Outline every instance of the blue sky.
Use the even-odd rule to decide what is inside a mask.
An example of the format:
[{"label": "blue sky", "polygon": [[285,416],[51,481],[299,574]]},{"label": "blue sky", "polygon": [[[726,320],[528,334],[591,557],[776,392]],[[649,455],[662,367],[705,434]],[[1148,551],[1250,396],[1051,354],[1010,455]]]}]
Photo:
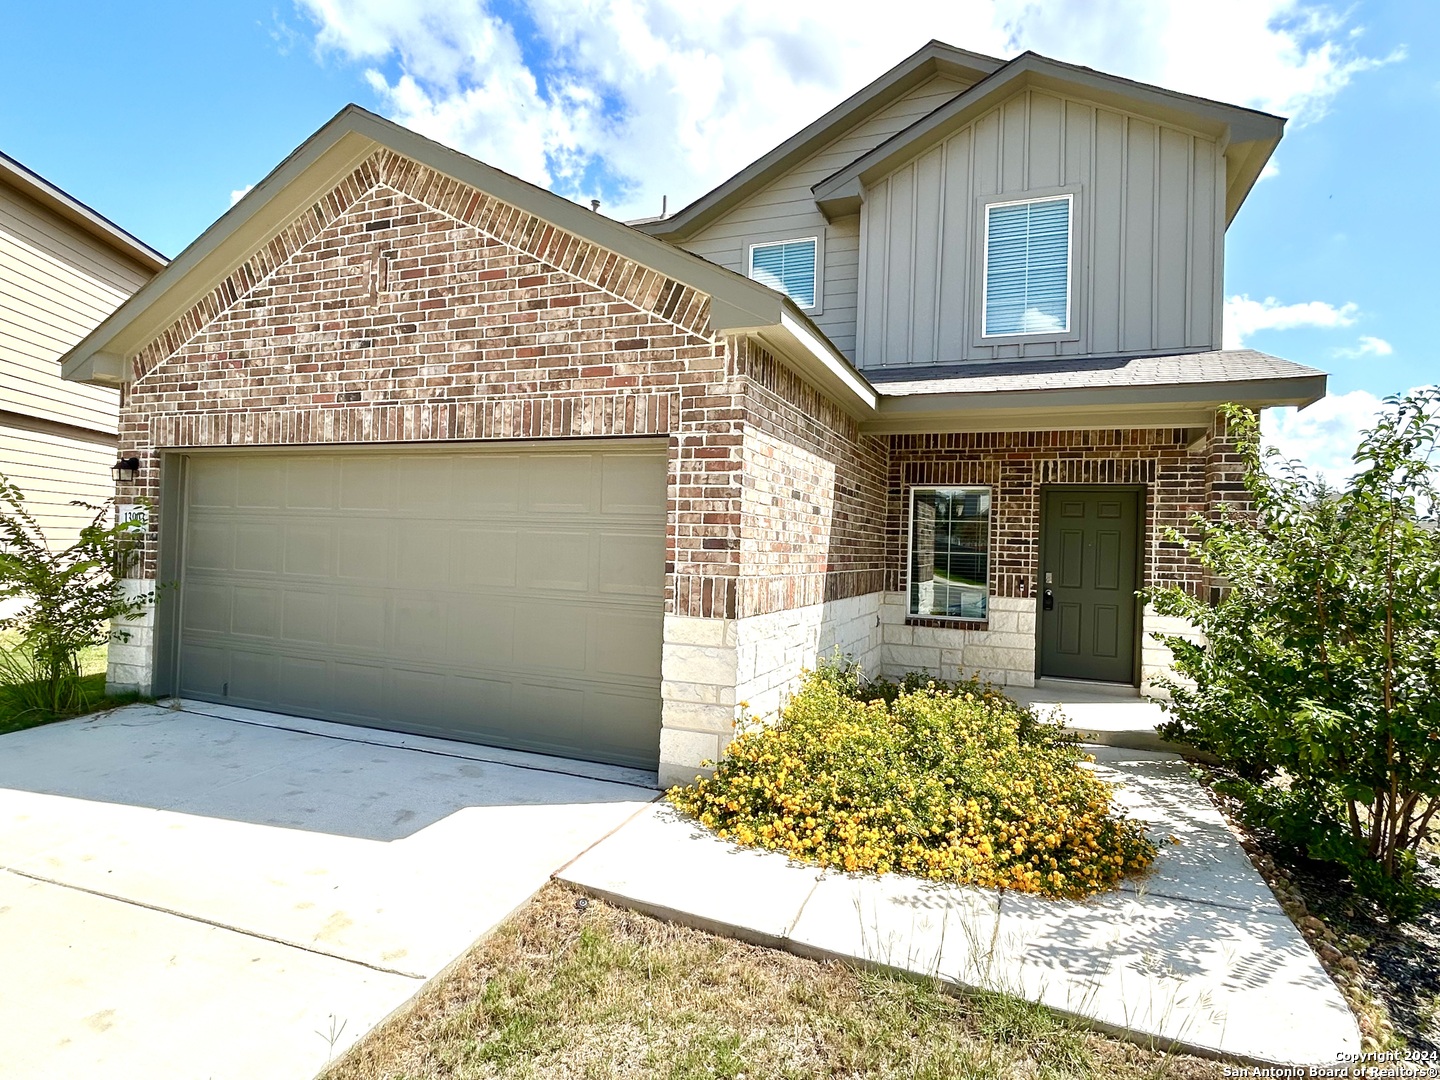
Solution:
[{"label": "blue sky", "polygon": [[1440,354],[1430,340],[1437,276],[1430,263],[1440,224],[1425,183],[1440,172],[1440,6],[1428,0],[1373,1],[1338,7],[1287,0],[1209,0],[1204,4],[1150,0],[895,2],[882,24],[863,21],[841,0],[812,15],[763,0],[609,0],[293,0],[266,3],[8,4],[0,53],[0,148],[169,255],[177,253],[346,102],[355,101],[573,198],[599,197],[616,217],[655,213],[664,194],[674,209],[705,191],[932,37],[1002,57],[1029,47],[1057,58],[1292,116],[1271,174],[1257,186],[1228,234],[1226,338],[1330,371],[1331,398],[1298,415],[1275,414],[1268,429],[1281,449],[1339,474],[1356,430],[1384,395],[1440,380]]}]

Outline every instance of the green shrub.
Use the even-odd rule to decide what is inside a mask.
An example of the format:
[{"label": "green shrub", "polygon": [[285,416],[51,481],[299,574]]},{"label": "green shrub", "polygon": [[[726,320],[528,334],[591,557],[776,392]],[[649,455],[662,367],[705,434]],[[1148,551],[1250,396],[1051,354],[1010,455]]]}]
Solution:
[{"label": "green shrub", "polygon": [[17,614],[0,620],[0,635],[12,631],[19,641],[0,661],[0,681],[10,688],[11,696],[37,711],[52,715],[74,714],[88,706],[87,690],[81,678],[79,654],[84,649],[105,644],[112,638],[112,619],[140,614],[149,602],[149,597],[125,597],[119,583],[122,566],[134,545],[135,522],[112,523],[112,507],[72,503],[94,512],[93,520],[81,529],[77,540],[67,548],[53,548],[35,518],[25,509],[23,492],[0,474],[0,601],[18,598],[24,605]]},{"label": "green shrub", "polygon": [[1339,492],[1309,478],[1300,467],[1261,450],[1256,419],[1242,410],[1231,410],[1230,423],[1244,462],[1254,511],[1197,523],[1198,539],[1177,538],[1227,589],[1214,606],[1172,587],[1149,597],[1160,612],[1185,618],[1204,634],[1204,644],[1168,638],[1181,679],[1168,681],[1173,700],[1162,734],[1213,752],[1239,777],[1230,787],[1246,804],[1246,816],[1307,855],[1345,866],[1358,889],[1401,915],[1414,913],[1427,895],[1415,878],[1416,853],[1440,823],[1440,537],[1432,515],[1440,501],[1434,465],[1440,388],[1389,400],[1388,410],[1363,437],[1354,457],[1362,471]]},{"label": "green shrub", "polygon": [[786,853],[801,860],[850,871],[903,872],[930,879],[1072,897],[1095,893],[1148,866],[1156,853],[1140,825],[1111,810],[1109,787],[1081,764],[1084,756],[1055,723],[1042,722],[998,692],[977,683],[922,684],[920,677],[866,687],[845,667],[829,666],[809,675],[773,726],[745,726],[730,744],[712,777],[669,792],[671,802],[725,839]]}]

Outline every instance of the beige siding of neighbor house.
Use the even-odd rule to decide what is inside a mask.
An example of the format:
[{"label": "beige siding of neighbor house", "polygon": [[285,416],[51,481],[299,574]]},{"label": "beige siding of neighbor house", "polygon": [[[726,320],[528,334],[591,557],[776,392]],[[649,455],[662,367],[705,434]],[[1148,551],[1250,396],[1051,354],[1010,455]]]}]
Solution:
[{"label": "beige siding of neighbor house", "polygon": [[[1148,354],[1210,349],[1220,346],[1222,294],[1224,160],[1215,140],[1078,100],[1032,90],[1021,92],[867,188],[863,205],[857,363],[863,368],[1049,356]],[[980,324],[984,243],[983,208],[986,201],[1073,192],[1071,333],[1046,340],[1012,341],[981,340]]]},{"label": "beige siding of neighbor house", "polygon": [[61,381],[59,358],[150,277],[150,272],[16,191],[0,185],[0,471],[17,484],[26,496],[26,505],[54,545],[68,545],[93,515],[68,504],[77,499],[96,504],[113,494],[109,468],[114,461],[118,392],[107,388]]},{"label": "beige siding of neighbor house", "polygon": [[679,243],[683,248],[737,272],[748,273],[748,249],[753,243],[821,236],[824,259],[819,283],[821,311],[813,316],[815,322],[844,354],[854,359],[860,244],[860,215],[853,215],[827,224],[812,195],[811,187],[963,91],[971,84],[946,75],[937,75],[843,135],[692,237]]},{"label": "beige siding of neighbor house", "polygon": [[92,520],[95,512],[70,504],[76,500],[98,506],[113,493],[110,469],[116,454],[114,436],[103,432],[90,432],[9,415],[0,418],[0,470],[25,493],[25,509],[34,516],[53,546],[65,546],[76,538],[81,527]]},{"label": "beige siding of neighbor house", "polygon": [[150,277],[150,273],[12,190],[0,186],[0,410],[109,433],[115,430],[118,400],[114,390],[61,380],[58,359]]}]

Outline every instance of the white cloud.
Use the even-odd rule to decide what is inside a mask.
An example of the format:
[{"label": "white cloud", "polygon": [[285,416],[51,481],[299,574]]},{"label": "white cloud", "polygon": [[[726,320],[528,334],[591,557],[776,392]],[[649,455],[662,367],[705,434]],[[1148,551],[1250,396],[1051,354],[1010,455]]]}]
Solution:
[{"label": "white cloud", "polygon": [[1257,178],[1257,183],[1274,177],[1280,175],[1280,168],[1273,158],[1268,160]]},{"label": "white cloud", "polygon": [[1227,349],[1243,348],[1246,339],[1256,332],[1264,330],[1285,330],[1305,327],[1331,329],[1353,325],[1359,312],[1356,304],[1348,302],[1337,307],[1325,301],[1310,301],[1283,305],[1276,297],[1255,300],[1244,294],[1227,298],[1224,305],[1223,346]]},{"label": "white cloud", "polygon": [[1172,0],[1098,0],[1040,5],[1027,0],[901,0],[876,19],[873,6],[842,0],[820,7],[755,0],[528,0],[511,10],[487,0],[297,0],[314,25],[318,50],[361,65],[384,110],[398,121],[537,183],[574,197],[603,194],[607,212],[619,217],[655,214],[665,194],[675,209],[701,194],[843,99],[932,37],[1003,58],[1026,49],[1149,82],[1289,115],[1298,123],[1316,120],[1355,75],[1400,57],[1367,55],[1347,15],[1301,0]]},{"label": "white cloud", "polygon": [[1357,445],[1361,431],[1371,427],[1382,406],[1381,400],[1364,389],[1329,395],[1302,411],[1291,408],[1266,409],[1262,416],[1262,438],[1265,444],[1276,447],[1286,458],[1298,460],[1306,465],[1312,476],[1322,476],[1333,486],[1339,487],[1359,470],[1351,458]]},{"label": "white cloud", "polygon": [[1357,346],[1337,348],[1332,351],[1335,356],[1345,358],[1356,359],[1366,356],[1372,356],[1383,357],[1392,355],[1394,351],[1393,346],[1386,340],[1375,336],[1363,335],[1358,338]]},{"label": "white cloud", "polygon": [[249,184],[240,189],[232,190],[230,194],[230,206],[234,206],[246,195],[254,188],[255,184]]}]

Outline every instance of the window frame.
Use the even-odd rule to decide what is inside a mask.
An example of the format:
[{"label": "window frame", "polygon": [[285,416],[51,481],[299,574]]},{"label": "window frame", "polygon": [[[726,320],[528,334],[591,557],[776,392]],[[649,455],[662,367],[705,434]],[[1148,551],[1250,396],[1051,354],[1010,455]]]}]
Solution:
[{"label": "window frame", "polygon": [[[914,484],[909,489],[906,529],[906,541],[904,575],[904,591],[907,620],[932,620],[971,626],[988,623],[994,593],[993,586],[993,572],[994,534],[997,516],[994,484]],[[989,497],[989,508],[986,532],[985,616],[939,615],[913,611],[912,577],[914,561],[915,523],[915,507],[919,493],[938,491],[961,492],[985,492]]]},{"label": "window frame", "polygon": [[[1058,188],[1040,189],[1018,193],[985,195],[977,198],[977,217],[980,234],[976,257],[976,272],[979,283],[976,298],[974,345],[996,347],[1011,344],[1027,344],[1080,340],[1079,328],[1081,304],[1078,270],[1081,265],[1079,243],[1083,234],[1078,226],[1082,200],[1080,187],[1076,185]],[[1068,201],[1068,260],[1066,290],[1066,327],[1061,331],[989,333],[986,323],[990,237],[989,221],[992,208],[1063,200]]]},{"label": "window frame", "polygon": [[762,248],[790,244],[814,242],[814,305],[807,306],[790,296],[791,301],[805,313],[813,315],[823,313],[823,274],[825,247],[824,240],[824,229],[811,234],[791,236],[778,239],[766,239],[749,241],[746,246],[745,263],[747,277],[751,280],[758,280],[754,275],[754,254],[757,248]]}]

